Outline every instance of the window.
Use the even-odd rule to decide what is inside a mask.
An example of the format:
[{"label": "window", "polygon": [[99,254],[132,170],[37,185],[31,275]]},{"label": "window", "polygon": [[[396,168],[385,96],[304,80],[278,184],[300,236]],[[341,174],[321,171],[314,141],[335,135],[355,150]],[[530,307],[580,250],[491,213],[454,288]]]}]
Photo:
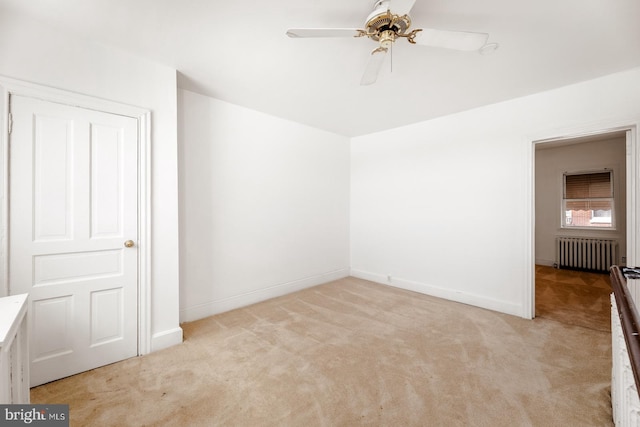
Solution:
[{"label": "window", "polygon": [[564,187],[562,205],[563,212],[562,221],[562,228],[614,228],[614,209],[613,176],[612,170],[603,172],[581,173],[565,173],[563,177]]}]

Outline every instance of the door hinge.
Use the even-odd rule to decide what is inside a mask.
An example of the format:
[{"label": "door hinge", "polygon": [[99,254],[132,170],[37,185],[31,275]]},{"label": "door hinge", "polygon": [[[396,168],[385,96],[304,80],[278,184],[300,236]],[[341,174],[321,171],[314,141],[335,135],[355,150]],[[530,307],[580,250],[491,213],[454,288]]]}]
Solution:
[{"label": "door hinge", "polygon": [[8,118],[8,134],[10,135],[12,133],[13,121],[12,115],[13,114],[9,113]]}]

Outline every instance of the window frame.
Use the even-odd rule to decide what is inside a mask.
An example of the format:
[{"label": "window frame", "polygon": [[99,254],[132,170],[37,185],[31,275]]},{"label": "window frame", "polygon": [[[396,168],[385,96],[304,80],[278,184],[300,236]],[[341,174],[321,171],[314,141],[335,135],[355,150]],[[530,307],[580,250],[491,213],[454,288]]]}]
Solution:
[{"label": "window frame", "polygon": [[[614,171],[610,168],[603,169],[571,172],[563,172],[562,177],[561,199],[560,206],[560,229],[585,230],[592,230],[611,231],[617,229],[616,218],[614,176]],[[593,201],[591,200],[610,201],[611,211],[611,226],[586,226],[582,225],[578,226],[573,225],[567,222],[566,209],[566,205],[567,201]],[[603,198],[592,198],[570,199],[566,199],[566,180],[567,176],[584,175],[601,174],[604,173],[609,173],[609,183],[611,190],[611,197]],[[601,221],[593,221],[593,213],[589,222],[593,224],[602,223]]]}]

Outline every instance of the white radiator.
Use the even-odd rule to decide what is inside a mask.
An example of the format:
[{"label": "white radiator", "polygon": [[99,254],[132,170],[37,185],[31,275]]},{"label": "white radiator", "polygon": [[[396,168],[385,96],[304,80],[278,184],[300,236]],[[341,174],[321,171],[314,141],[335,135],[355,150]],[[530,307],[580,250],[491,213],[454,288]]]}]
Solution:
[{"label": "white radiator", "polygon": [[609,239],[576,238],[568,237],[557,237],[556,241],[557,253],[557,264],[558,268],[565,268],[592,271],[607,272],[612,265],[617,264],[617,241]]}]

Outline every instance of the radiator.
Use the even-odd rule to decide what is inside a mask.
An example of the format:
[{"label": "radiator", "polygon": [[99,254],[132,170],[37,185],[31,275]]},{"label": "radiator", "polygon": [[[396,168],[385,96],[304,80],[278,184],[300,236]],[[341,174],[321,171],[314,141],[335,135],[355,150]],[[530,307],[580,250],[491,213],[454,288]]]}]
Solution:
[{"label": "radiator", "polygon": [[558,268],[562,268],[602,272],[607,272],[612,265],[617,264],[617,241],[608,239],[575,238],[565,237],[557,237],[556,241],[557,253],[557,264]]}]

